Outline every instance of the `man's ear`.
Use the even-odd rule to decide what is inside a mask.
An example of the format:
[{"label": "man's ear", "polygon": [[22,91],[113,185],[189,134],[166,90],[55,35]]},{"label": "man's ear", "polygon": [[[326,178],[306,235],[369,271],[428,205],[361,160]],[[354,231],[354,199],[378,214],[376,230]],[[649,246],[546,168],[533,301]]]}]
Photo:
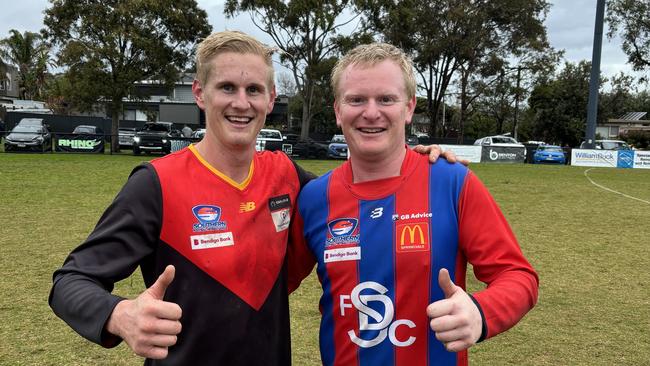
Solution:
[{"label": "man's ear", "polygon": [[408,101],[407,106],[407,114],[405,124],[407,125],[411,123],[415,108],[417,104],[417,100],[416,96],[414,96]]},{"label": "man's ear", "polygon": [[196,79],[193,80],[192,89],[192,93],[194,97],[196,103],[200,109],[204,110],[205,108],[205,104],[203,98],[203,90],[200,82]]},{"label": "man's ear", "polygon": [[340,113],[339,109],[340,107],[339,103],[337,99],[335,99],[334,104],[334,110],[336,119],[336,123],[337,127],[341,128],[340,117]]},{"label": "man's ear", "polygon": [[274,104],[277,94],[275,85],[273,85],[270,91],[270,101],[268,107],[268,112],[267,114],[271,113],[272,109],[273,111]]}]

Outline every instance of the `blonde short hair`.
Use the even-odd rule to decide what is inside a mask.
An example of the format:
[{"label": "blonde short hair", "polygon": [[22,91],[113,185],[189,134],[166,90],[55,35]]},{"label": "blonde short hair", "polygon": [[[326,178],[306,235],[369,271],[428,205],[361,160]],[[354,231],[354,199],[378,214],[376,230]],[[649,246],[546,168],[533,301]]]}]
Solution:
[{"label": "blonde short hair", "polygon": [[401,69],[404,79],[407,97],[410,99],[415,95],[416,87],[416,83],[411,59],[399,48],[386,43],[372,43],[358,46],[343,56],[336,64],[333,69],[331,76],[331,86],[337,99],[340,97],[338,89],[343,72],[350,65],[374,66],[386,60],[390,60],[396,63]]},{"label": "blonde short hair", "polygon": [[212,67],[211,61],[220,54],[228,52],[257,55],[263,58],[268,67],[268,87],[274,86],[274,71],[272,63],[272,56],[275,50],[267,46],[248,34],[238,31],[222,31],[213,33],[202,41],[198,46],[196,58],[197,80],[204,85],[208,80]]}]

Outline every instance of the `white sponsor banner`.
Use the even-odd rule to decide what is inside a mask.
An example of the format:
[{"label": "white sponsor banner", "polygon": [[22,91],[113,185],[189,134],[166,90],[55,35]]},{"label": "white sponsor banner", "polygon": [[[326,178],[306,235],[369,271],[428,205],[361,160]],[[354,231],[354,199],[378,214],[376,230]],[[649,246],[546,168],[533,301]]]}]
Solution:
[{"label": "white sponsor banner", "polygon": [[481,163],[481,146],[467,145],[440,145],[442,151],[451,150],[455,153],[457,157],[461,159],[465,159],[473,163]]},{"label": "white sponsor banner", "polygon": [[618,152],[613,150],[601,150],[573,149],[572,154],[571,165],[576,166],[603,167],[617,167]]},{"label": "white sponsor banner", "polygon": [[354,247],[341,248],[333,249],[329,249],[324,251],[324,262],[326,263],[342,261],[359,260],[361,259],[361,248],[358,246]]},{"label": "white sponsor banner", "polygon": [[650,151],[638,151],[638,150],[633,153],[635,153],[634,157],[633,168],[650,169]]},{"label": "white sponsor banner", "polygon": [[234,245],[234,242],[232,232],[221,232],[223,233],[218,233],[199,235],[195,235],[190,237],[191,246],[192,250],[206,249],[222,247],[230,246]]}]

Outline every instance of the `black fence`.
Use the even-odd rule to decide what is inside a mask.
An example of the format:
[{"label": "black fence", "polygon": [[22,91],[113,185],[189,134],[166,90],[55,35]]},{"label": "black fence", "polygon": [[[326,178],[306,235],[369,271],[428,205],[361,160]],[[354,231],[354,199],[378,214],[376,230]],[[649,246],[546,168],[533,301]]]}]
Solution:
[{"label": "black fence", "polygon": [[[114,151],[112,147],[113,140],[124,142],[124,138],[120,139],[121,136],[106,134],[77,134],[52,132],[42,133],[11,131],[11,138],[8,138],[10,131],[0,131],[0,141],[2,145],[0,152],[37,153],[113,154],[120,152],[133,152],[133,144],[120,144],[119,151]],[[139,150],[143,153],[149,153],[160,152],[165,153],[174,152],[201,140],[197,138],[173,137],[171,138],[164,138],[166,142],[159,144],[160,149],[154,148],[148,149],[144,147]]]}]

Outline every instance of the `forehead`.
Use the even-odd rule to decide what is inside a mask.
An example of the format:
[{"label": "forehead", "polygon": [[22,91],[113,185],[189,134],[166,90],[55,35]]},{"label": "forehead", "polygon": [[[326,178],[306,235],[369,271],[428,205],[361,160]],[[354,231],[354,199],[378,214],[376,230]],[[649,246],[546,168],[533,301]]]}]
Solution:
[{"label": "forehead", "polygon": [[265,63],[264,57],[250,53],[244,53],[226,52],[216,55],[210,62],[211,66],[211,70],[209,79],[213,82],[222,82],[226,81],[234,83],[255,84],[269,84],[271,68]]},{"label": "forehead", "polygon": [[348,95],[373,95],[377,94],[382,95],[388,94],[399,95],[406,95],[405,81],[400,67],[393,60],[385,60],[375,64],[365,63],[353,64],[349,65],[343,70],[339,84],[339,94],[343,96]]}]

